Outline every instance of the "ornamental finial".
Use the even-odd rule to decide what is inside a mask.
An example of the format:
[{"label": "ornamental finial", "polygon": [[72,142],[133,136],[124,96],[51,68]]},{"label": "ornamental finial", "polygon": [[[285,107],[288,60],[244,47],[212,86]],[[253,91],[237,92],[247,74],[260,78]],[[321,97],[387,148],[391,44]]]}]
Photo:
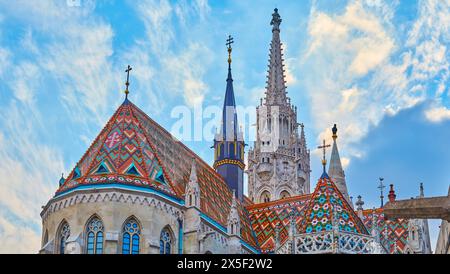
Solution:
[{"label": "ornamental finial", "polygon": [[234,43],[233,38],[231,35],[229,35],[226,41],[226,45],[228,50],[228,58],[229,68],[231,65],[231,61],[232,63],[231,57],[232,49],[231,44]]},{"label": "ornamental finial", "polygon": [[130,72],[132,69],[132,68],[129,64],[127,68],[125,71],[127,74],[127,80],[125,84],[126,86],[125,95],[126,93],[126,100],[129,93],[129,88],[128,90],[129,84],[129,78]]},{"label": "ornamental finial", "polygon": [[334,140],[336,140],[337,136],[337,126],[335,123],[332,129],[333,136],[332,134],[333,141]]},{"label": "ornamental finial", "polygon": [[272,19],[270,23],[272,26],[273,24],[273,31],[276,30],[280,31],[279,27],[282,21],[282,20],[278,12],[278,9],[276,8],[275,7],[274,12],[272,15]]}]

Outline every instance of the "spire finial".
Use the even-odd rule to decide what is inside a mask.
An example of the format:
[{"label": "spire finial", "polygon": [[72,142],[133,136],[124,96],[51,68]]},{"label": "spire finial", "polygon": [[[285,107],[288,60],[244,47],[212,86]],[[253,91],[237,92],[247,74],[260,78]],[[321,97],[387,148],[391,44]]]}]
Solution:
[{"label": "spire finial", "polygon": [[378,189],[380,189],[380,194],[381,206],[382,208],[384,204],[383,201],[384,196],[383,194],[383,190],[385,187],[384,183],[383,185],[384,178],[380,177],[379,180],[380,181],[379,184]]},{"label": "spire finial", "polygon": [[337,127],[335,123],[332,129],[333,136],[332,134],[333,141],[334,140],[336,140],[337,136]]},{"label": "spire finial", "polygon": [[389,198],[389,202],[395,202],[396,194],[395,195],[394,185],[392,184],[390,184],[390,189],[388,197]]},{"label": "spire finial", "polygon": [[125,84],[126,86],[125,95],[126,93],[126,100],[129,93],[129,88],[128,90],[129,84],[129,78],[130,72],[132,69],[132,68],[129,64],[127,68],[125,71],[127,74],[127,80]]},{"label": "spire finial", "polygon": [[230,68],[232,60],[231,57],[232,49],[231,44],[234,43],[233,38],[231,35],[229,35],[226,41],[226,45],[228,50],[228,58],[229,68]]},{"label": "spire finial", "polygon": [[357,207],[357,210],[363,210],[364,201],[362,200],[362,196],[360,195],[358,195],[356,203],[355,203]]},{"label": "spire finial", "polygon": [[278,8],[276,8],[275,7],[274,12],[272,15],[272,19],[270,23],[270,25],[273,25],[273,31],[276,30],[280,31],[279,27],[282,21],[282,20],[278,12]]},{"label": "spire finial", "polygon": [[323,145],[322,146],[318,146],[319,149],[323,149],[323,157],[322,162],[324,173],[326,172],[326,162],[327,164],[326,157],[326,148],[332,146],[328,144],[327,145],[324,138],[323,142]]}]

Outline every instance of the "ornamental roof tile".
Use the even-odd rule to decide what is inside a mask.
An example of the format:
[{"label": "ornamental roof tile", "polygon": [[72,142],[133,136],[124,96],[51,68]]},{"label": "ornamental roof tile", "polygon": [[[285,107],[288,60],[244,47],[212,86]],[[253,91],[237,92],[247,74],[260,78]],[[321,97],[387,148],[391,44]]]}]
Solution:
[{"label": "ornamental roof tile", "polygon": [[[408,234],[408,219],[385,219],[382,208],[371,209],[363,210],[363,216],[362,220],[364,224],[368,230],[372,230],[373,226],[374,215],[377,221],[377,228],[379,232],[381,244],[391,253],[404,253],[407,242]],[[398,250],[394,250],[396,246]]]},{"label": "ornamental roof tile", "polygon": [[[153,189],[183,200],[186,185],[189,180],[192,158],[196,161],[198,181],[200,187],[201,197],[200,211],[224,227],[227,227],[227,219],[232,201],[232,192],[224,180],[214,169],[131,102],[127,98],[123,104],[119,107],[65,181],[57,191],[57,195],[81,185],[87,185],[109,183],[128,184]],[[242,204],[238,202],[238,207],[241,218],[241,237],[251,246],[258,249],[256,239],[253,235],[247,213]]]},{"label": "ornamental roof tile", "polygon": [[299,233],[311,233],[320,232],[324,230],[329,231],[333,230],[333,224],[338,225],[339,231],[350,232],[368,235],[368,231],[360,219],[352,208],[348,203],[332,180],[327,176],[322,176],[319,180],[308,204],[305,210],[305,216],[299,228]]},{"label": "ornamental roof tile", "polygon": [[279,241],[282,246],[289,238],[289,230],[290,216],[292,213],[297,227],[303,218],[303,214],[304,208],[307,204],[312,194],[306,194],[287,198],[266,203],[249,205],[245,208],[248,210],[252,228],[263,253],[269,253],[274,251],[276,242],[276,228],[279,224],[280,229],[279,234]]}]

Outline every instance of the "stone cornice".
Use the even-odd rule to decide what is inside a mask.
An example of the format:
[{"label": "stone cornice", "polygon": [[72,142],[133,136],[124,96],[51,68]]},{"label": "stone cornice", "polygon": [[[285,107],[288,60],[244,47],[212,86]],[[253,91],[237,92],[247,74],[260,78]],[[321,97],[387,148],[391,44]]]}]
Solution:
[{"label": "stone cornice", "polygon": [[99,189],[82,190],[76,191],[63,196],[52,198],[43,209],[41,213],[42,220],[45,221],[49,215],[60,210],[74,205],[81,204],[91,203],[114,202],[123,203],[138,204],[156,208],[162,210],[176,218],[181,218],[183,214],[182,208],[184,208],[184,206],[165,199],[162,197],[149,193],[140,193],[133,191],[112,188],[110,189],[105,189],[97,190]]}]

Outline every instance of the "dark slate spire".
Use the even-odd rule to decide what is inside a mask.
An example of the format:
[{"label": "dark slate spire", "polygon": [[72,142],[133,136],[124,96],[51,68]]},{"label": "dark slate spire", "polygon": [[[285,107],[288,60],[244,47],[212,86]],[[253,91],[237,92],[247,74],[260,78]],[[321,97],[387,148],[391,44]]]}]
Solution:
[{"label": "dark slate spire", "polygon": [[234,189],[237,197],[242,200],[243,194],[243,171],[245,167],[244,162],[244,149],[245,145],[243,139],[242,132],[238,132],[238,127],[236,107],[231,70],[231,57],[233,38],[229,36],[226,43],[228,52],[228,72],[225,96],[223,108],[222,124],[219,135],[217,134],[214,141],[215,157],[214,167],[219,174],[224,178],[230,188]]},{"label": "dark slate spire", "polygon": [[223,137],[228,141],[233,141],[237,139],[237,117],[235,99],[234,95],[233,82],[231,71],[231,54],[232,50],[231,45],[234,42],[232,37],[230,35],[227,40],[228,52],[229,56],[228,57],[228,74],[226,82],[227,82],[226,89],[225,98],[223,108],[222,127],[221,132]]}]

